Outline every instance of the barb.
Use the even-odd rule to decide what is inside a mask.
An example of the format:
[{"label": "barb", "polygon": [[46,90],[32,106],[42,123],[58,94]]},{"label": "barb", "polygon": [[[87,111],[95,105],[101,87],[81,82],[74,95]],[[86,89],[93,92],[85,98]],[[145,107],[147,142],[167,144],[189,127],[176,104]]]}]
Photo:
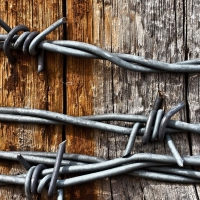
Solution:
[{"label": "barb", "polygon": [[157,113],[156,117],[153,131],[151,139],[153,141],[157,138],[160,124],[164,113],[165,112],[161,109],[160,108],[157,112]]},{"label": "barb", "polygon": [[[36,122],[48,124],[55,124],[70,123],[75,125],[98,129],[117,133],[131,135],[125,152],[124,157],[126,157],[130,153],[134,143],[136,135],[143,135],[142,140],[143,144],[147,144],[150,140],[155,140],[159,134],[159,139],[165,138],[165,133],[182,132],[191,131],[199,134],[200,126],[199,124],[191,124],[184,122],[169,120],[173,115],[184,107],[185,103],[183,101],[169,111],[162,118],[164,111],[158,108],[162,105],[163,97],[159,92],[154,103],[153,109],[150,113],[149,117],[141,116],[127,115],[113,114],[109,114],[97,116],[74,117],[58,113],[48,111],[33,109],[18,108],[8,107],[0,107],[0,120],[7,121],[5,120],[23,122],[24,119],[27,122]],[[137,126],[136,131],[133,125],[133,130],[130,128],[113,125],[100,122],[98,121],[105,121],[107,120],[122,120],[133,121],[137,123],[145,122],[147,127],[141,127],[142,125]],[[182,163],[180,157],[176,148],[170,137],[167,136],[167,143],[172,153],[175,157],[179,165],[182,166]],[[176,129],[170,129],[174,127]],[[23,117],[28,116],[25,118]]]},{"label": "barb", "polygon": [[21,163],[19,164],[23,165],[24,168],[28,171],[31,167],[31,166],[24,158],[21,154],[17,154],[17,160]]},{"label": "barb", "polygon": [[172,153],[176,160],[178,165],[181,167],[183,167],[183,161],[174,144],[170,136],[168,134],[165,136],[166,140],[166,141]]},{"label": "barb", "polygon": [[125,150],[123,157],[128,157],[130,154],[134,144],[136,136],[137,136],[138,130],[141,125],[140,123],[135,123],[131,132],[128,143]]},{"label": "barb", "polygon": [[64,193],[63,189],[60,189],[56,192],[58,192],[58,195],[57,200],[63,200],[64,198]]},{"label": "barb", "polygon": [[[4,22],[0,19],[0,26],[8,32],[8,34],[0,34],[0,49],[3,49],[10,63],[14,64],[15,59],[9,50],[13,49],[22,50],[26,55],[28,52],[32,55],[37,55],[38,51],[42,53],[38,55],[38,72],[41,72],[44,68],[44,51],[49,51],[66,55],[89,58],[109,60],[111,62],[123,68],[134,71],[143,72],[181,72],[200,72],[199,63],[200,65],[200,60],[198,59],[169,64],[158,61],[152,60],[147,60],[141,57],[129,54],[111,53],[105,50],[93,45],[81,42],[65,40],[55,41],[49,41],[44,39],[49,33],[57,28],[66,22],[66,18],[62,18],[56,22],[46,29],[40,33],[38,32],[29,32],[28,26],[20,25],[12,29]],[[14,35],[20,30],[25,31],[21,36]]]},{"label": "barb", "polygon": [[[20,119],[19,115],[24,115],[29,117],[29,120],[31,120],[31,115],[35,121],[40,121],[40,123],[43,119],[45,123],[60,123],[58,122],[65,123],[70,123],[75,125],[93,128],[117,133],[122,134],[131,134],[127,147],[125,151],[124,156],[125,157],[129,155],[134,144],[135,139],[136,135],[143,135],[142,140],[143,144],[147,144],[151,138],[155,139],[158,134],[159,129],[159,139],[160,136],[164,137],[166,133],[172,132],[192,130],[195,132],[199,133],[199,125],[190,124],[183,122],[169,120],[172,116],[174,114],[184,107],[185,104],[182,102],[174,108],[167,112],[162,119],[163,111],[158,110],[162,103],[163,98],[159,93],[155,101],[153,109],[150,113],[149,118],[142,116],[143,117],[134,116],[131,120],[138,122],[135,124],[142,122],[146,122],[146,128],[138,128],[142,125],[133,126],[133,129],[114,125],[103,123],[94,120],[114,120],[116,119],[123,120],[127,119],[130,120],[129,116],[128,118],[124,117],[122,119],[121,115],[106,115],[96,116],[74,117],[58,113],[52,113],[54,112],[32,109],[17,108],[7,107],[0,107],[0,113],[6,113],[7,118],[3,115],[3,120],[8,119],[13,115],[18,120]],[[175,157],[180,167],[183,165],[179,154],[174,144],[169,136],[167,136],[167,143],[172,153]],[[174,130],[170,129],[170,124],[172,124],[172,128],[178,128]],[[50,118],[50,122],[46,121]],[[165,128],[168,124],[169,128]],[[154,128],[154,123],[156,120],[155,126]],[[17,114],[17,116],[14,115]],[[28,120],[28,118],[25,119]]]},{"label": "barb", "polygon": [[50,198],[53,194],[55,190],[56,186],[56,182],[58,178],[59,171],[62,159],[65,148],[66,141],[62,142],[59,146],[59,148],[55,163],[54,168],[51,179],[50,186],[49,184],[48,196],[50,196]]},{"label": "barb", "polygon": [[[141,177],[150,179],[155,180],[172,182],[181,183],[200,183],[200,173],[199,171],[186,168],[181,168],[181,169],[176,166],[176,160],[171,156],[162,155],[154,154],[149,154],[144,153],[140,154],[131,155],[126,158],[117,158],[112,160],[104,161],[100,163],[87,164],[87,162],[81,166],[59,166],[58,174],[85,173],[85,175],[78,175],[78,176],[66,179],[56,180],[55,186],[58,189],[69,186],[80,184],[102,178],[115,176],[121,174],[128,173],[129,175]],[[31,167],[28,171],[26,175],[18,176],[0,175],[0,183],[13,184],[24,185],[26,194],[28,199],[31,199],[31,195],[36,191],[40,193],[46,188],[50,187],[49,183],[52,179],[53,173],[55,170],[55,168],[46,168],[43,164],[39,164],[39,165]],[[186,156],[182,157],[185,166],[193,167],[200,166],[200,161],[199,156]],[[63,196],[62,190],[60,191],[58,190],[58,196]],[[62,147],[65,142],[61,144],[61,148],[60,152],[63,152]],[[60,156],[62,153],[58,153],[58,157],[62,159]],[[28,152],[33,154],[36,152]],[[42,177],[39,180],[38,177]],[[43,156],[45,157],[45,152]]]},{"label": "barb", "polygon": [[[161,106],[163,101],[163,97],[159,91],[158,94],[154,103],[153,109],[150,113],[146,124],[146,128],[142,139],[143,144],[147,144],[149,141],[151,137],[151,132],[152,134],[151,128],[154,124],[156,118],[157,112]],[[155,129],[154,127],[154,131],[155,133]]]},{"label": "barb", "polygon": [[164,139],[165,134],[165,130],[168,120],[176,113],[182,109],[185,105],[185,104],[186,103],[182,102],[180,103],[175,107],[173,108],[165,114],[161,122],[159,129],[159,139],[162,140]]},{"label": "barb", "polygon": [[146,125],[145,131],[143,136],[142,141],[143,144],[146,144],[150,141],[149,140],[151,134],[151,130],[154,123],[157,112],[156,110],[152,110],[149,115]]}]

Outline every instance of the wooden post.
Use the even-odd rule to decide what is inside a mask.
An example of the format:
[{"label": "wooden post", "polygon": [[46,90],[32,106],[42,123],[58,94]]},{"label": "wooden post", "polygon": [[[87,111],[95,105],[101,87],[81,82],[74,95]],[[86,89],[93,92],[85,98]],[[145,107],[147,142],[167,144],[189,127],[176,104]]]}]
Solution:
[{"label": "wooden post", "polygon": [[[47,52],[45,59],[45,72],[37,74],[37,62],[35,57],[26,56],[19,52],[14,52],[17,56],[17,61],[15,65],[10,65],[1,50],[0,71],[0,89],[1,95],[0,106],[8,106],[36,108],[59,112],[75,116],[108,113],[142,114],[148,115],[151,110],[158,91],[163,93],[165,101],[165,110],[167,111],[184,99],[188,103],[186,109],[175,115],[174,119],[186,121],[193,123],[200,123],[199,115],[199,74],[193,74],[168,73],[156,74],[139,73],[125,70],[107,61],[68,57],[64,58],[60,55]],[[13,27],[19,24],[24,24],[30,27],[31,31],[36,30],[41,31],[67,13],[67,24],[66,32],[59,28],[47,37],[50,39],[65,39],[81,41],[96,45],[111,52],[129,53],[169,63],[199,57],[198,39],[199,35],[199,1],[183,1],[157,0],[153,1],[117,0],[76,0],[64,1],[60,0],[46,1],[37,0],[32,2],[12,0],[6,1],[0,0],[0,6],[1,18]],[[59,143],[67,138],[66,152],[94,155],[108,159],[121,157],[128,141],[128,137],[106,132],[67,125],[64,132],[61,126],[49,126],[6,123],[0,123],[1,138],[0,143],[0,150],[56,151]],[[77,186],[66,188],[65,193],[65,199],[144,199],[198,199],[199,193],[199,186],[192,184],[187,185],[166,183],[131,177],[127,175],[121,175],[116,177],[108,178]],[[181,133],[172,135],[173,140],[181,155],[194,155],[199,154],[199,135]],[[133,148],[133,153],[143,152],[161,154],[171,154],[164,142],[154,142],[143,146],[139,137]],[[0,187],[0,199],[25,199],[24,188],[19,186]],[[1,174],[18,174],[26,171],[16,162],[0,161],[0,170]],[[40,199],[48,199],[45,192]],[[115,122],[118,124],[131,126],[127,123]],[[1,28],[0,33],[4,33]]]},{"label": "wooden post", "polygon": [[[129,53],[151,59],[159,60],[165,62],[176,62],[185,59],[185,51],[184,47],[186,27],[184,23],[185,12],[185,6],[182,1],[128,1],[124,0],[120,1],[115,0],[111,1],[100,1],[94,0],[94,17],[95,21],[94,26],[94,44],[113,52]],[[184,74],[175,74],[171,73],[155,74],[136,73],[122,69],[106,61],[101,61],[97,60],[95,63],[94,78],[96,86],[94,92],[95,99],[94,108],[95,113],[124,113],[143,114],[148,115],[151,110],[158,91],[160,91],[164,94],[166,111],[181,101],[186,99],[186,78]],[[187,185],[164,183],[121,175],[116,177],[99,181],[98,195],[99,199],[178,199],[183,197],[186,199],[191,199],[195,198],[195,187],[192,185]],[[122,156],[128,140],[127,137],[114,134],[98,132],[96,139],[97,149],[97,154],[107,159],[115,158]],[[141,140],[136,140],[133,151],[133,153],[146,152],[160,154],[170,154],[168,147],[163,143],[157,142],[146,145],[142,145]],[[181,155],[190,155],[189,143],[187,134],[173,134],[173,140]],[[179,119],[186,120],[186,109],[175,116],[174,119]]]},{"label": "wooden post", "polygon": [[[92,59],[87,59],[67,57],[66,68],[66,86],[67,101],[66,112],[68,115],[77,116],[89,115],[93,114],[94,107],[93,104],[93,72],[94,65]],[[72,0],[67,2],[68,23],[67,30],[67,38],[70,40],[80,41],[89,43],[93,43],[92,32],[93,34],[92,0],[85,0],[81,1],[77,0]],[[67,152],[72,153],[80,153],[90,155],[94,155],[95,145],[94,136],[93,134],[94,130],[68,125],[66,129],[67,148]],[[95,199],[95,187],[93,183],[86,183],[78,186],[66,188],[66,199]]]},{"label": "wooden post", "polygon": [[[186,5],[186,13],[185,18],[187,30],[186,45],[187,50],[186,55],[186,59],[193,59],[198,58],[200,57],[199,42],[198,36],[200,32],[199,22],[200,18],[198,10],[200,9],[199,1],[193,1],[189,2],[189,0]],[[189,75],[187,75],[187,91],[186,95],[188,104],[188,121],[192,123],[199,123],[200,121],[200,112],[199,99],[200,95],[199,90],[200,77],[198,73],[189,73]],[[192,133],[187,135],[190,141],[191,149],[191,155],[199,155],[200,149],[200,139],[199,135]],[[199,184],[195,185],[196,193],[197,198],[199,198],[200,192]]]},{"label": "wooden post", "polygon": [[[48,110],[63,113],[63,84],[62,80],[63,74],[62,70],[63,66],[62,56],[54,53],[46,53],[45,60],[45,71],[39,74],[37,72],[37,57],[28,56],[19,51],[13,53],[16,55],[17,61],[14,65],[9,64],[7,59],[4,54],[1,50],[0,75],[1,80],[0,85],[0,91],[1,95],[0,106],[10,106],[32,108]],[[49,126],[25,124],[1,123],[0,134],[1,134],[0,147],[1,150],[12,151],[18,150],[31,151],[57,151],[59,143],[62,141],[62,126]],[[1,18],[12,27],[15,27],[16,25],[23,24],[30,28],[31,31],[42,31],[57,20],[62,17],[62,0],[48,1],[43,1],[37,0],[32,2],[24,0],[20,1],[14,0],[9,1],[0,1]],[[24,187],[17,186],[2,187],[0,189],[0,199],[25,199]],[[0,170],[1,174],[16,174],[25,172],[24,168],[16,162],[5,162],[3,159],[0,163]],[[48,35],[47,39],[61,39],[63,31],[62,27],[57,29],[52,33]],[[48,199],[46,194],[44,194],[41,199]],[[5,33],[1,27],[0,33]]]}]

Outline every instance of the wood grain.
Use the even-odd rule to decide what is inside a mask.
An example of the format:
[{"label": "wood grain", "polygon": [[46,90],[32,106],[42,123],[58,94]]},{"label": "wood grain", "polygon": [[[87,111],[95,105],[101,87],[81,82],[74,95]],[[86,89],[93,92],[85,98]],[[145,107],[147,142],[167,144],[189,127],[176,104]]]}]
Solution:
[{"label": "wood grain", "polygon": [[[62,56],[47,52],[45,59],[45,71],[39,74],[37,72],[37,57],[32,57],[19,52],[14,52],[18,61],[13,65],[9,64],[7,59],[2,51],[0,53],[1,60],[0,65],[0,94],[1,92],[0,106],[9,106],[33,108],[62,112],[63,107],[62,72],[63,65],[62,60]],[[19,150],[42,151],[56,151],[60,142],[62,141],[62,126],[50,126],[18,124],[5,123],[1,123],[0,134],[1,134],[0,147],[1,150]],[[45,1],[37,0],[32,2],[24,0],[20,1],[14,0],[5,1],[1,0],[0,3],[1,18],[12,27],[15,27],[16,25],[23,24],[29,27],[31,31],[41,31],[62,17],[62,0]],[[24,187],[8,186],[0,189],[0,199],[25,199]],[[24,169],[17,163],[1,161],[0,170],[2,174],[17,174],[25,171]],[[60,28],[51,33],[47,38],[50,39],[62,39],[62,28]],[[47,199],[45,194],[40,198]],[[1,28],[0,33],[4,32]]]},{"label": "wood grain", "polygon": [[[187,1],[187,11],[186,16],[187,22],[186,20],[187,30],[187,47],[186,45],[187,51],[186,58],[188,59],[192,59],[199,58],[200,55],[199,42],[198,36],[200,32],[199,22],[200,18],[199,12],[198,11],[200,7],[199,5],[200,1],[196,0],[198,1]],[[187,91],[188,113],[188,121],[191,123],[199,123],[200,121],[200,112],[199,99],[200,95],[199,91],[200,75],[199,73],[190,73],[187,77],[187,86],[188,84]],[[189,133],[189,137],[191,144],[191,155],[199,155],[200,151],[200,138],[198,134]],[[199,199],[200,193],[200,188],[198,184],[196,186],[196,194],[198,199]]]},{"label": "wood grain", "polygon": [[[148,115],[151,110],[158,90],[164,94],[165,102],[164,107],[166,111],[173,107],[182,100],[188,102],[187,108],[175,115],[174,119],[199,123],[199,74],[175,74],[171,73],[155,74],[138,73],[125,70],[107,61],[86,59],[67,57],[64,61],[62,56],[52,53],[47,53],[45,60],[46,69],[42,74],[37,74],[37,61],[35,57],[26,56],[19,52],[13,52],[17,57],[16,65],[11,65],[1,50],[0,55],[0,92],[1,96],[0,106],[8,106],[36,108],[54,111],[76,116],[106,113],[127,113]],[[199,57],[199,1],[161,0],[150,1],[122,0],[79,0],[63,1],[59,0],[47,1],[38,0],[34,1],[0,0],[0,8],[1,18],[13,27],[19,24],[24,24],[30,27],[31,31],[36,30],[42,31],[66,13],[68,18],[65,39],[81,41],[93,44],[112,52],[129,53],[169,63]],[[67,152],[88,154],[110,159],[122,156],[127,143],[128,137],[106,132],[81,128],[68,125],[63,133],[62,126],[49,126],[6,123],[0,123],[0,150],[12,150],[56,151],[59,143],[67,138]],[[160,182],[131,177],[126,175],[100,180],[82,185],[65,188],[65,199],[147,199],[199,199],[199,185],[185,185]],[[180,134],[172,135],[173,140],[181,155],[197,155],[200,151],[198,134]],[[144,146],[141,142],[141,138],[137,138],[132,153],[146,152],[172,155],[165,143],[157,141]],[[19,186],[0,187],[0,199],[25,199],[24,188]],[[0,161],[0,172],[4,174],[17,174],[25,171],[18,163]],[[48,39],[61,39],[65,32],[61,27],[48,36]],[[46,193],[41,196],[35,196],[35,199],[48,199]],[[112,122],[120,125],[131,126],[132,124],[126,123]]]},{"label": "wood grain", "polygon": [[[66,112],[68,115],[77,116],[89,115],[93,114],[93,76],[92,72],[94,67],[94,64],[92,59],[77,58],[67,57],[66,83],[66,87],[67,103]],[[92,4],[92,0],[74,0],[68,1],[67,8],[67,16],[68,20],[67,31],[67,39],[70,40],[82,41],[83,42],[92,43],[93,39],[92,37],[93,27]],[[80,153],[90,155],[94,155],[95,145],[93,131],[85,128],[68,125],[66,129],[67,148],[67,152],[72,153]],[[66,199],[74,200],[75,199],[96,199],[96,195],[94,183],[89,183],[80,185],[66,188]]]},{"label": "wood grain", "polygon": [[[94,26],[94,44],[113,52],[130,53],[152,59],[168,62],[174,62],[185,59],[184,38],[184,25],[183,14],[184,6],[182,1],[135,1],[125,0],[119,1],[115,0],[97,1],[93,1],[94,7],[94,17],[95,21]],[[106,61],[97,61],[95,63],[94,80],[98,88],[95,87],[94,94],[95,98],[94,100],[95,114],[106,113],[126,113],[143,114],[148,115],[152,108],[157,92],[160,91],[165,95],[165,110],[168,110],[181,101],[185,99],[185,78],[183,74],[163,73],[165,74],[153,74],[137,73],[124,70]],[[195,189],[193,185],[188,185],[161,183],[121,175],[121,176],[99,181],[98,195],[99,199],[195,199]],[[122,156],[128,139],[127,137],[103,132],[98,132],[96,137],[97,145],[97,155],[109,159]],[[144,146],[141,142],[141,138],[138,138],[133,149],[133,153],[142,152],[165,154],[171,154],[168,148],[165,144],[158,142],[152,143]],[[181,155],[189,155],[190,152],[187,134],[180,133],[172,136],[176,146]],[[173,117],[175,119],[186,120],[186,113],[182,111]]]}]

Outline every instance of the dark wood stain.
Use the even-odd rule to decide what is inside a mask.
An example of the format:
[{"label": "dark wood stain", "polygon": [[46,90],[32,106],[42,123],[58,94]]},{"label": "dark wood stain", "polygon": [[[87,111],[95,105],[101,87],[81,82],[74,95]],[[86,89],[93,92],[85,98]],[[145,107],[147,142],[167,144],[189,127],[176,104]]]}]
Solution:
[{"label": "dark wood stain", "polygon": [[[67,57],[67,84],[67,109],[66,111],[68,115],[78,116],[89,115],[93,114],[93,93],[92,89],[93,83],[93,63],[92,59],[86,59]],[[92,0],[73,0],[68,2],[67,9],[68,7],[68,20],[67,35],[69,40],[75,40],[79,41],[92,43]],[[93,130],[74,126],[68,125],[66,130],[67,146],[67,152],[75,153],[79,153],[89,155],[94,155],[95,144],[94,139]],[[66,199],[72,200],[79,199],[85,200],[92,199],[96,199],[95,189],[94,182],[66,188]]]},{"label": "dark wood stain", "polygon": [[[28,107],[63,112],[62,104],[67,103],[66,113],[75,116],[89,115],[95,113],[120,113],[143,114],[148,115],[159,89],[165,96],[165,109],[168,110],[182,100],[188,101],[188,108],[175,116],[176,119],[189,120],[193,123],[199,123],[200,117],[199,94],[200,76],[196,74],[175,74],[171,73],[157,74],[148,74],[131,72],[120,68],[106,61],[67,57],[66,83],[62,79],[62,69],[57,66],[63,66],[62,57],[53,53],[47,53],[45,73],[37,74],[37,67],[36,58],[23,56],[21,52],[14,52],[17,57],[17,63],[11,67],[4,55],[1,51],[0,74],[0,106]],[[198,0],[187,1],[155,0],[156,1],[144,0],[140,1],[124,0],[73,0],[69,1],[59,0],[34,1],[20,0],[1,1],[0,8],[1,18],[13,27],[19,24],[25,24],[33,30],[43,30],[58,19],[63,17],[62,4],[67,4],[67,39],[92,43],[109,51],[116,52],[129,53],[166,62],[174,62],[194,58],[199,58],[200,54],[199,47],[199,13],[200,5]],[[131,177],[126,175],[121,175],[117,177],[108,178],[94,182],[66,188],[66,199],[111,199],[115,200],[138,199],[199,199],[200,193],[199,185],[185,185],[160,182]],[[8,123],[0,123],[0,150],[56,151],[61,140],[62,126],[44,126]],[[129,137],[69,125],[66,129],[67,152],[80,153],[91,155],[95,154],[108,159],[122,156]],[[197,134],[173,134],[173,140],[181,155],[200,154],[200,140]],[[144,152],[166,154],[170,154],[169,150],[163,143],[157,142],[143,146],[138,139],[133,148],[133,153]],[[18,186],[0,187],[0,199],[26,199],[24,192],[24,187]],[[0,173],[5,174],[17,174],[25,171],[16,162],[0,160]],[[58,39],[62,32],[61,27],[48,36],[48,39]],[[67,101],[63,103],[63,84],[66,84]],[[49,199],[46,193],[33,199]],[[1,29],[1,33],[6,33]],[[130,125],[122,123],[120,125]]]}]

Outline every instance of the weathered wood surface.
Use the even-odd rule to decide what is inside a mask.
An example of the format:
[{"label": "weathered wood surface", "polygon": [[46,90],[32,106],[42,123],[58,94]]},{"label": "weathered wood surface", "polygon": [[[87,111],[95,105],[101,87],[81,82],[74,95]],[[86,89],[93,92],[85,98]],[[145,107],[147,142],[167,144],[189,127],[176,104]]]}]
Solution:
[{"label": "weathered wood surface", "polygon": [[[69,115],[75,116],[92,115],[94,110],[93,101],[93,74],[92,74],[94,66],[92,59],[87,59],[67,57],[66,68],[66,88],[67,102],[66,113]],[[67,2],[67,23],[67,39],[90,43],[92,43],[92,35],[93,31],[92,2],[91,0],[85,1],[81,1],[73,0]],[[80,153],[90,155],[94,155],[95,145],[94,136],[93,134],[94,130],[68,125],[66,128],[67,152],[72,153]],[[80,185],[66,188],[66,193],[65,195],[66,199],[95,199],[95,187],[93,183],[89,183]]]},{"label": "weathered wood surface", "polygon": [[[119,1],[94,1],[94,17],[95,21],[94,44],[113,52],[131,53],[137,55],[166,62],[174,62],[186,59],[184,46],[185,40],[184,5],[182,1]],[[94,80],[98,88],[95,87],[95,105],[94,103],[95,114],[100,113],[126,113],[143,114],[148,115],[152,108],[158,89],[165,95],[165,109],[167,110],[186,98],[185,75],[168,73],[160,74],[151,74],[137,73],[124,70],[105,61],[96,61],[95,65],[97,69],[94,72]],[[179,184],[163,183],[130,177],[124,175],[117,177],[99,181],[99,191],[98,195],[99,199],[196,199],[195,185],[183,185]],[[106,158],[113,158],[122,156],[127,142],[127,137],[109,133],[105,135],[100,133],[96,136],[97,144],[97,155]],[[133,153],[141,152],[145,152],[165,154],[171,154],[168,148],[165,144],[158,142],[143,146],[139,138],[134,145]],[[187,134],[177,134],[172,137],[181,155],[190,155],[189,143]],[[186,120],[186,111],[177,114],[174,118],[177,119]]]},{"label": "weathered wood surface", "polygon": [[[165,109],[168,110],[182,100],[188,102],[187,109],[175,115],[173,119],[180,119],[186,121],[199,122],[199,74],[175,74],[171,73],[155,74],[136,73],[122,69],[106,61],[84,59],[68,57],[63,60],[62,56],[47,52],[45,72],[37,75],[37,67],[36,58],[23,55],[17,51],[17,62],[15,66],[10,65],[1,51],[0,71],[1,83],[0,87],[1,95],[0,106],[10,106],[36,108],[54,111],[76,116],[105,113],[128,113],[148,115],[152,108],[158,90],[164,94],[165,100]],[[199,57],[198,37],[199,29],[199,1],[182,1],[158,0],[152,1],[120,0],[79,0],[63,1],[59,0],[49,1],[21,1],[13,0],[5,1],[1,0],[0,5],[1,18],[13,27],[19,24],[25,24],[32,30],[42,30],[67,13],[67,22],[66,31],[62,32],[61,27],[48,36],[49,39],[66,39],[88,42],[112,52],[130,53],[137,55],[170,63],[192,58]],[[123,152],[128,141],[128,137],[115,134],[69,126],[63,132],[61,126],[47,126],[1,123],[1,133],[0,150],[19,150],[56,151],[59,143],[63,140],[67,139],[66,151],[94,155],[109,159],[122,156]],[[66,188],[65,193],[65,199],[175,199],[198,199],[199,193],[199,185],[186,185],[158,182],[121,175],[117,177],[109,178],[74,187]],[[181,155],[199,154],[199,138],[197,134],[180,134],[172,135],[173,140]],[[156,142],[144,146],[141,142],[141,138],[137,138],[133,153],[142,152],[170,154],[168,147],[164,143]],[[25,199],[23,187],[0,187],[0,199]],[[25,171],[17,163],[1,161],[0,172],[4,174],[14,174]],[[47,199],[46,194],[36,198]]]},{"label": "weathered wood surface", "polygon": [[[186,49],[187,47],[186,58],[186,59],[190,59],[199,58],[200,56],[199,41],[198,36],[200,32],[199,22],[200,20],[200,15],[198,11],[200,7],[200,1],[188,1],[187,4],[187,11],[186,15],[187,21],[186,26],[187,24],[187,39],[186,37],[187,44]],[[187,94],[188,108],[189,112],[188,113],[188,121],[192,123],[199,123],[200,121],[200,112],[199,99],[200,95],[199,91],[200,75],[198,74],[190,73],[188,76],[188,83]],[[199,155],[200,151],[200,139],[199,135],[190,133],[192,134],[189,134],[189,139],[191,143],[191,154],[194,155]],[[199,200],[200,190],[200,189],[199,185],[196,185],[196,195]]]},{"label": "weathered wood surface", "polygon": [[[0,106],[9,106],[33,108],[49,110],[59,112],[63,112],[63,94],[62,69],[63,67],[62,56],[52,53],[47,53],[45,61],[46,68],[44,72],[40,74],[37,73],[37,58],[35,57],[24,55],[20,52],[14,52],[17,56],[17,61],[15,65],[11,66],[1,50],[0,73],[0,91],[1,95]],[[62,126],[51,126],[3,123],[1,123],[0,133],[1,131],[0,149],[10,151],[18,150],[43,151],[57,151],[59,143],[62,141]],[[23,1],[12,0],[6,1],[2,0],[0,3],[1,18],[12,27],[15,27],[16,25],[23,24],[29,27],[31,31],[42,31],[57,20],[62,17],[62,0],[48,1],[43,1],[39,0],[33,1],[21,0]],[[23,187],[18,186],[0,187],[0,199],[26,199]],[[16,174],[24,172],[24,169],[18,163],[1,161],[0,168],[0,172],[3,174]],[[48,36],[49,39],[62,39],[62,28],[55,31]],[[46,194],[44,194],[41,199],[48,199]],[[3,33],[3,29],[1,28],[0,32]]]}]

